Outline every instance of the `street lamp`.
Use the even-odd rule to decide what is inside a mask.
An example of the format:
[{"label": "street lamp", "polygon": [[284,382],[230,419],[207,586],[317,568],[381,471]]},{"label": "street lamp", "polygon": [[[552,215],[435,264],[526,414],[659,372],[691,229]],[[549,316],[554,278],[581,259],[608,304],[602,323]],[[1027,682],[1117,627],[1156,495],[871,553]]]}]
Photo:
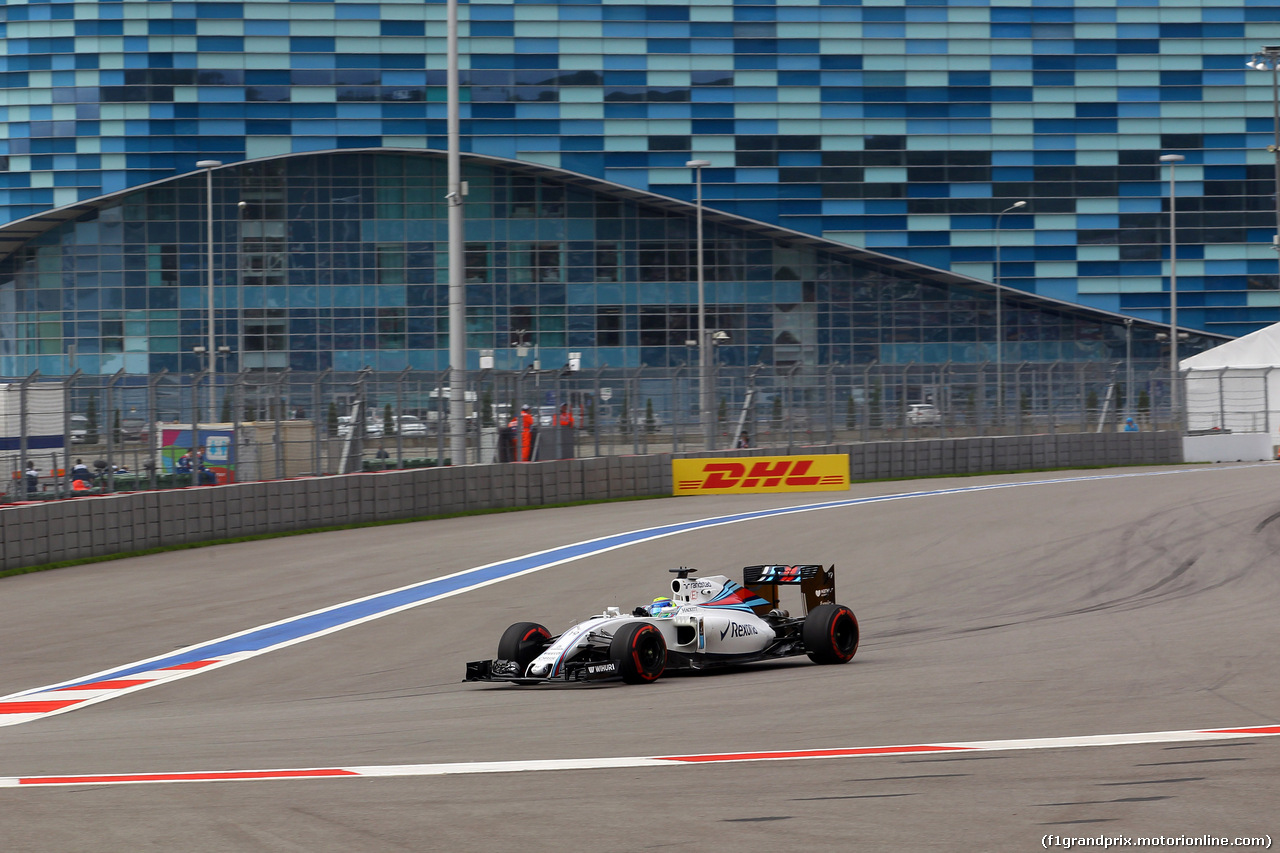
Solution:
[{"label": "street lamp", "polygon": [[1132,350],[1132,334],[1133,318],[1125,318],[1124,322],[1126,333],[1126,349],[1125,360],[1126,364],[1125,377],[1125,416],[1133,416],[1133,373]]},{"label": "street lamp", "polygon": [[1272,71],[1273,109],[1273,143],[1266,148],[1275,156],[1275,170],[1276,214],[1277,222],[1275,235],[1272,242],[1273,249],[1280,253],[1280,46],[1270,45],[1259,50],[1246,65],[1257,70],[1268,70]]},{"label": "street lamp", "polygon": [[996,260],[994,281],[996,293],[996,319],[997,411],[1001,427],[1004,421],[1003,354],[1003,318],[1002,314],[1003,292],[1001,281],[1002,275],[1002,258],[1001,221],[1004,214],[1027,205],[1026,200],[1019,200],[997,214],[996,227]]},{"label": "street lamp", "polygon": [[216,351],[215,332],[215,282],[214,259],[214,235],[212,170],[223,165],[221,160],[201,160],[196,163],[197,169],[204,169],[206,173],[206,201],[207,295],[207,344],[204,350],[208,358],[209,380],[209,418],[211,422],[214,418],[215,400],[216,367],[213,355]]},{"label": "street lamp", "polygon": [[461,177],[460,86],[458,0],[447,0],[446,9],[447,184],[448,286],[449,392],[449,407],[448,422],[451,465],[466,464],[466,400],[467,365],[464,219],[463,200],[467,189]]},{"label": "street lamp", "polygon": [[1183,155],[1167,154],[1159,158],[1161,163],[1168,163],[1170,168],[1169,193],[1170,299],[1169,321],[1170,325],[1170,395],[1171,415],[1176,430],[1178,426],[1178,351],[1177,306],[1177,257],[1176,212],[1176,164],[1186,159]]},{"label": "street lamp", "polygon": [[696,193],[696,251],[698,323],[699,382],[701,419],[704,431],[705,451],[714,450],[714,422],[712,417],[713,393],[709,383],[709,372],[710,356],[706,330],[705,275],[703,245],[703,216],[702,169],[711,165],[710,160],[688,160],[686,166],[694,170]]}]

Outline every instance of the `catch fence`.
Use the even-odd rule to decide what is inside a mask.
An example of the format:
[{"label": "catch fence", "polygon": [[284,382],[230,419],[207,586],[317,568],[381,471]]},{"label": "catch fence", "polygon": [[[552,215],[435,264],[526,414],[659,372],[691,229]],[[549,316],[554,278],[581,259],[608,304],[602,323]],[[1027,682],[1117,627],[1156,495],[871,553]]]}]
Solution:
[{"label": "catch fence", "polygon": [[[792,447],[814,444],[948,437],[1124,430],[1126,417],[1140,430],[1172,428],[1168,365],[1145,362],[1111,364],[1060,362],[1011,364],[871,365],[713,367],[709,374],[711,414],[702,420],[697,367],[570,370],[471,371],[465,388],[466,460],[450,459],[448,371],[268,372],[48,377],[35,374],[0,386],[3,420],[0,466],[12,472],[10,498],[28,495],[27,461],[39,472],[33,497],[59,497],[73,490],[116,491],[196,485],[203,481],[198,468],[186,474],[182,456],[203,446],[203,464],[220,483],[443,464],[521,460],[527,438],[530,460],[726,449],[743,439],[749,446]],[[75,486],[72,475],[78,459],[89,471],[88,487]],[[532,428],[523,434],[520,412],[527,405]]]}]

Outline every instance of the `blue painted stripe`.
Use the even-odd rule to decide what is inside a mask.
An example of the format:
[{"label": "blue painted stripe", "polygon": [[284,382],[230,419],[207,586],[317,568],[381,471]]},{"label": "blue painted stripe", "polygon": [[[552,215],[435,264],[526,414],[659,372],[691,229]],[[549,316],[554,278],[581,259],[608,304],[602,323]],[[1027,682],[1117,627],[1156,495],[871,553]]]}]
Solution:
[{"label": "blue painted stripe", "polygon": [[1201,468],[1115,474],[1004,483],[899,493],[753,511],[670,524],[579,542],[460,572],[453,576],[436,579],[351,602],[178,651],[170,655],[23,693],[32,693],[132,675],[142,672],[241,653],[258,653],[379,616],[523,573],[672,535],[737,523],[890,501],[971,493],[1011,488],[1100,480],[1201,473],[1256,466],[1233,466],[1229,468]]}]

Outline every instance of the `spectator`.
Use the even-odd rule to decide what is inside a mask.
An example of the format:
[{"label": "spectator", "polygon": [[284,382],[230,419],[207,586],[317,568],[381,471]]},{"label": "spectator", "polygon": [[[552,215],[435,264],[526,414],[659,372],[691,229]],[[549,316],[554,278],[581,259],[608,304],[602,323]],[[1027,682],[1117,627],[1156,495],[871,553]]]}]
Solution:
[{"label": "spectator", "polygon": [[39,471],[33,461],[28,461],[25,473],[26,489],[27,494],[30,498],[35,495],[39,487]]},{"label": "spectator", "polygon": [[740,435],[735,444],[735,448],[740,449],[750,448],[749,436],[747,431],[743,430]]},{"label": "spectator", "polygon": [[217,483],[216,473],[207,465],[207,452],[205,446],[201,445],[197,449],[194,460],[195,467],[198,475],[198,483],[204,485],[212,485]]},{"label": "spectator", "polygon": [[527,462],[531,460],[533,447],[532,434],[534,420],[530,410],[530,406],[526,404],[522,406],[518,415],[510,420],[508,426],[513,432],[513,437],[516,443],[515,461],[522,461]]},{"label": "spectator", "polygon": [[92,481],[93,476],[88,466],[84,463],[82,459],[77,458],[71,472],[71,477],[73,481],[81,481],[88,483]]},{"label": "spectator", "polygon": [[181,455],[176,461],[175,466],[175,473],[180,477],[184,476],[187,477],[186,483],[190,483],[190,476],[192,472],[193,462],[191,452],[188,450]]}]

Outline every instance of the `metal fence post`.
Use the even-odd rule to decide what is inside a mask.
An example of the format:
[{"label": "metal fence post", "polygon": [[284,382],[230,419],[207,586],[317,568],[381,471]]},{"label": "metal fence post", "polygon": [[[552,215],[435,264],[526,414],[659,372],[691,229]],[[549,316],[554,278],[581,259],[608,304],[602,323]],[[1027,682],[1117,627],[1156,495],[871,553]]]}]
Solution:
[{"label": "metal fence post", "polygon": [[328,427],[327,408],[322,406],[323,384],[332,373],[331,367],[321,372],[313,381],[313,388],[312,403],[314,415],[313,431],[313,472],[319,475],[328,467],[326,463],[322,463],[321,456],[322,413],[324,413],[323,428],[324,438],[326,442],[332,437],[328,435]]},{"label": "metal fence post", "polygon": [[29,410],[28,395],[29,387],[40,375],[39,370],[34,370],[20,383],[19,392],[19,452],[16,466],[18,477],[13,480],[14,487],[22,490],[25,485],[23,478],[29,452],[29,431],[28,420],[30,415]]},{"label": "metal fence post", "polygon": [[1264,371],[1263,384],[1263,399],[1264,403],[1263,407],[1264,415],[1264,432],[1268,434],[1272,433],[1271,422],[1271,412],[1269,398],[1269,390],[1270,374],[1276,368],[1268,368]]},{"label": "metal fence post", "polygon": [[143,468],[149,472],[150,488],[154,491],[157,487],[157,477],[158,435],[160,422],[157,410],[157,387],[159,383],[168,372],[167,368],[162,368],[159,372],[148,377],[147,395],[148,427],[147,452],[147,460]]},{"label": "metal fence post", "polygon": [[833,362],[828,366],[825,377],[826,411],[827,424],[826,435],[826,444],[835,444],[835,405],[834,372],[839,365]]},{"label": "metal fence post", "polygon": [[876,362],[873,360],[864,368],[863,375],[863,402],[862,407],[863,411],[862,426],[862,441],[865,442],[869,441],[869,435],[871,416],[872,415],[870,389],[870,373]]},{"label": "metal fence post", "polygon": [[1055,398],[1054,393],[1055,373],[1060,363],[1059,361],[1055,361],[1047,370],[1047,402],[1048,426],[1050,435],[1056,435]]},{"label": "metal fence post", "polygon": [[396,431],[397,453],[397,468],[404,469],[403,438],[403,425],[401,417],[404,413],[404,383],[411,371],[411,367],[406,366],[400,373],[396,380],[396,410],[393,416]]},{"label": "metal fence post", "polygon": [[274,430],[273,443],[276,459],[276,479],[284,479],[286,475],[286,469],[284,455],[285,451],[281,425],[281,417],[284,406],[284,382],[291,369],[287,367],[277,375],[274,385],[275,389],[275,398],[273,407],[274,413]]},{"label": "metal fence post", "polygon": [[107,434],[106,465],[106,481],[107,491],[114,491],[115,443],[117,436],[116,424],[119,419],[119,413],[116,409],[114,401],[114,393],[116,384],[126,375],[125,370],[121,367],[108,381],[106,385],[106,397],[111,423]]},{"label": "metal fence post", "polygon": [[71,461],[70,463],[72,436],[70,425],[70,417],[73,404],[72,387],[83,374],[83,370],[77,369],[65,379],[63,399],[64,411],[64,463],[61,477],[57,477],[56,470],[52,472],[55,486],[55,494],[60,497],[69,495],[71,489],[70,480]]}]

